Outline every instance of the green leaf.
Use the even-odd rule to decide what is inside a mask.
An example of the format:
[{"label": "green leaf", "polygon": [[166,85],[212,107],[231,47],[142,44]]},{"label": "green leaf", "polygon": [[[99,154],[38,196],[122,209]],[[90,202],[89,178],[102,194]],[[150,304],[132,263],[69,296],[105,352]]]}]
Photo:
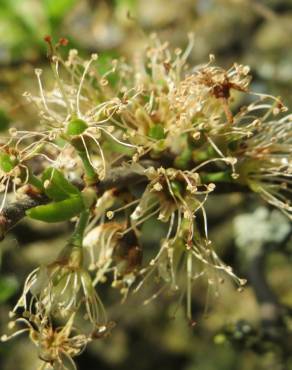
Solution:
[{"label": "green leaf", "polygon": [[50,198],[55,201],[61,201],[73,196],[80,196],[81,194],[77,187],[76,187],[70,183],[60,171],[54,168],[50,167],[45,170],[42,176],[42,180],[44,184],[48,180],[48,184],[44,190],[46,195]]},{"label": "green leaf", "polygon": [[76,197],[78,196],[61,201],[57,202],[53,202],[47,205],[43,205],[32,208],[26,211],[26,215],[30,218],[49,223],[60,222],[69,220],[73,217],[78,215],[85,210],[85,206],[82,197]]}]

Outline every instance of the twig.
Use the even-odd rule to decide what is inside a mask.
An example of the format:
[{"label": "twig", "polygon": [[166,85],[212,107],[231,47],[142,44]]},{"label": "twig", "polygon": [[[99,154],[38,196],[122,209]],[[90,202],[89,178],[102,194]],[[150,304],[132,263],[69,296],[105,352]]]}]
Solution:
[{"label": "twig", "polygon": [[[45,195],[37,195],[29,195],[24,199],[10,204],[5,208],[0,216],[0,241],[3,240],[8,231],[12,228],[24,217],[27,210],[36,206],[48,203],[50,201]],[[111,170],[105,179],[95,184],[96,190],[99,195],[110,189],[115,188],[119,189],[140,183],[147,182],[147,177],[140,173],[136,172],[129,168],[121,166]],[[249,188],[233,183],[218,183],[215,190],[217,194],[222,194],[236,192],[247,192]],[[139,162],[144,168],[151,166],[158,168],[160,166],[160,162],[149,160],[143,160]],[[84,187],[84,184],[78,184],[81,189]]]},{"label": "twig", "polygon": [[[8,231],[12,228],[23,218],[24,218],[27,210],[36,206],[48,203],[50,199],[43,195],[37,194],[27,194],[26,198],[12,203],[4,209],[0,215],[0,241],[4,239]],[[102,181],[96,184],[97,193],[101,194],[105,191],[112,188],[120,188],[148,180],[146,176],[133,171],[124,167],[119,167],[111,170],[108,176]],[[157,163],[153,161],[148,160],[139,162],[144,167],[153,166],[157,167]],[[80,184],[80,188],[84,187],[84,184]]]},{"label": "twig", "polygon": [[49,199],[45,196],[38,195],[40,196],[28,196],[24,199],[10,204],[5,208],[0,216],[0,241],[3,240],[7,232],[18,223],[21,219],[25,217],[25,214],[28,209],[35,207],[39,205],[48,203]]}]

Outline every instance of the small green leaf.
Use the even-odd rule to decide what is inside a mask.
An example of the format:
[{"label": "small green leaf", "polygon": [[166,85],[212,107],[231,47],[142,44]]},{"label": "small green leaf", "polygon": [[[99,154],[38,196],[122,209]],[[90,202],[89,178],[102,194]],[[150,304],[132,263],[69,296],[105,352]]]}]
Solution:
[{"label": "small green leaf", "polygon": [[45,185],[46,180],[49,184],[45,186],[45,194],[50,198],[55,201],[61,201],[73,196],[80,196],[80,192],[77,187],[71,184],[60,171],[54,168],[50,167],[45,170],[42,176],[42,180]]},{"label": "small green leaf", "polygon": [[69,220],[73,217],[78,215],[85,210],[85,206],[82,197],[76,197],[72,197],[58,202],[53,202],[47,205],[43,205],[32,208],[26,211],[26,215],[33,219],[39,220],[45,222],[51,223],[65,221]]}]

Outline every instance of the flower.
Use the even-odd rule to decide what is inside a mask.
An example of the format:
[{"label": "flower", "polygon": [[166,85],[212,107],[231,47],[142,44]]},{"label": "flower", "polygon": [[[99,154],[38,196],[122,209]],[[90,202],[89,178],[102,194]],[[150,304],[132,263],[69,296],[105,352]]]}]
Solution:
[{"label": "flower", "polygon": [[109,84],[109,79],[113,74],[122,84],[124,63],[115,60],[105,73],[99,75],[98,68],[92,65],[98,61],[98,54],[92,54],[89,60],[83,61],[76,50],[70,50],[67,60],[64,60],[59,52],[49,41],[51,50],[51,65],[55,82],[53,88],[47,92],[44,88],[41,77],[43,72],[40,68],[35,70],[39,89],[39,96],[33,96],[27,92],[23,95],[38,107],[42,125],[40,130],[51,142],[60,137],[70,143],[96,174],[96,178],[103,179],[108,168],[107,160],[103,146],[103,142],[109,140],[120,146],[137,151],[138,146],[122,140],[122,135],[125,129],[123,124],[117,125],[110,119],[123,109],[135,95],[140,93],[139,88],[126,90],[122,93],[113,85]]},{"label": "flower", "polygon": [[[238,123],[239,127],[246,120],[246,116],[253,120],[248,126],[249,130],[249,134],[236,141],[234,146],[235,148],[233,153],[238,159],[238,166],[237,171],[240,176],[237,180],[241,183],[249,186],[251,190],[261,195],[264,200],[279,209],[291,219],[292,219],[291,191],[292,163],[291,159],[292,149],[291,133],[292,129],[292,118],[290,114],[278,118],[279,113],[286,111],[286,107],[276,98],[261,95],[260,100],[250,105],[238,118]],[[251,116],[252,112],[257,112],[262,110],[266,113],[261,116]]]},{"label": "flower", "polygon": [[[10,130],[11,135],[5,144],[0,146],[0,194],[3,193],[3,198],[0,204],[0,213],[1,213],[5,205],[8,193],[12,190],[13,193],[16,198],[21,198],[22,194],[18,189],[29,183],[33,185],[36,189],[39,185],[37,180],[28,166],[28,161],[40,155],[39,151],[42,144],[42,140],[35,142],[28,142],[23,138],[18,136],[18,130]],[[33,132],[30,136],[30,138],[36,136]]]},{"label": "flower", "polygon": [[[191,291],[194,281],[203,276],[207,277],[208,284],[212,285],[224,279],[220,276],[224,273],[231,277],[240,287],[245,284],[245,280],[238,278],[233,272],[231,267],[225,264],[216,253],[208,236],[207,216],[204,206],[210,193],[214,191],[215,187],[214,183],[204,184],[199,174],[195,171],[184,171],[171,168],[161,168],[156,169],[152,167],[142,171],[148,177],[149,182],[138,204],[131,214],[131,226],[121,232],[122,237],[131,232],[138,232],[138,226],[151,217],[155,217],[159,220],[168,224],[168,230],[159,247],[154,253],[147,265],[141,265],[135,277],[135,285],[133,291],[137,292],[147,282],[154,281],[155,291],[151,297],[145,300],[144,304],[148,304],[152,300],[156,298],[167,289],[175,292],[179,291],[182,295],[186,295],[187,315],[188,319],[192,321],[191,298]],[[204,227],[201,233],[197,220],[197,213],[201,213]],[[136,170],[139,171],[138,164]]]},{"label": "flower", "polygon": [[[198,173],[194,171],[183,171],[172,168],[166,168],[161,167],[157,169],[151,167],[147,169],[141,169],[148,178],[149,182],[139,202],[131,216],[132,228],[137,226],[149,218],[158,214],[158,219],[166,223],[177,214],[180,221],[183,216],[188,219],[192,219],[195,213],[200,209],[204,210],[203,206],[210,192],[214,190],[214,184],[211,183],[207,185],[202,183]],[[177,231],[181,227],[179,222],[177,226]],[[173,227],[173,220],[170,226]],[[169,234],[173,231],[170,229]],[[122,233],[125,234],[127,230]]]},{"label": "flower", "polygon": [[[142,264],[142,249],[139,245],[134,232],[128,233],[122,238],[121,234],[125,228],[125,224],[121,224],[114,222],[109,222],[98,226],[89,231],[85,237],[83,242],[84,248],[88,253],[90,259],[89,270],[96,270],[96,275],[94,279],[94,285],[107,281],[107,275],[112,274],[112,287],[119,288],[124,300],[127,296],[130,288],[135,281]],[[109,215],[120,210],[129,207],[127,206],[107,212]]]},{"label": "flower", "polygon": [[118,243],[120,238],[119,233],[124,227],[124,225],[114,222],[110,222],[97,226],[88,232],[84,238],[83,244],[85,249],[88,253],[90,259],[89,270],[97,270],[95,281],[95,283],[105,280],[105,276],[110,269],[113,261],[113,252]]},{"label": "flower", "polygon": [[73,360],[74,357],[80,354],[91,341],[106,336],[113,325],[112,323],[96,328],[87,334],[78,333],[80,332],[74,325],[75,313],[71,314],[63,326],[54,326],[51,318],[46,315],[44,306],[39,305],[37,313],[26,318],[18,318],[8,324],[10,330],[14,329],[16,325],[23,324],[25,327],[16,331],[10,335],[3,335],[0,341],[4,342],[27,331],[31,340],[37,348],[39,358],[43,364],[41,369],[51,369],[76,370],[77,368]]},{"label": "flower", "polygon": [[[22,295],[14,309],[14,313],[18,308],[23,307],[28,316],[33,315],[40,305],[45,308],[46,315],[56,317],[66,318],[79,310],[80,306],[84,306],[86,310],[86,317],[96,327],[104,325],[107,320],[105,310],[101,301],[97,293],[94,288],[91,277],[87,270],[83,268],[83,252],[82,248],[73,246],[69,244],[63,250],[55,261],[47,266],[43,266],[33,271],[29,276],[26,281]],[[33,297],[28,301],[29,294]]]}]

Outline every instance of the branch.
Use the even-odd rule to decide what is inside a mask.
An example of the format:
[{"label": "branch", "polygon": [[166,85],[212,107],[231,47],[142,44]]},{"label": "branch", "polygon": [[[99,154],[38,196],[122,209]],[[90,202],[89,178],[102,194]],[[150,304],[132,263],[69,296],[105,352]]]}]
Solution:
[{"label": "branch", "polygon": [[49,202],[49,200],[46,196],[42,195],[37,195],[39,196],[33,195],[35,196],[27,196],[25,199],[12,203],[5,208],[0,216],[0,241],[2,241],[8,231],[18,223],[21,219],[25,217],[25,214],[28,209],[35,207],[39,205],[45,204]]},{"label": "branch", "polygon": [[[102,194],[105,191],[112,188],[120,188],[127,187],[134,184],[135,185],[139,183],[145,182],[148,180],[146,175],[140,174],[134,171],[129,168],[121,166],[111,170],[108,175],[105,179],[101,181],[96,185],[98,194]],[[145,168],[152,166],[156,168],[160,166],[160,163],[150,160],[143,160],[138,163]]]},{"label": "branch", "polygon": [[[32,195],[28,195],[25,199],[12,203],[5,208],[0,216],[0,241],[3,240],[8,231],[14,227],[22,218],[24,218],[27,210],[36,206],[48,203],[51,200],[44,195],[34,194]],[[146,176],[138,173],[126,167],[118,167],[111,170],[106,178],[95,185],[98,196],[99,195],[110,189],[115,188],[119,189],[140,183],[147,182],[148,180]],[[222,194],[234,192],[247,192],[249,188],[236,184],[220,182],[216,184],[216,194]],[[158,168],[161,164],[160,162],[151,160],[143,160],[139,163],[145,168],[152,166]],[[78,184],[81,189],[84,187],[84,184]]]},{"label": "branch", "polygon": [[[10,204],[5,208],[0,215],[0,241],[4,239],[7,232],[15,226],[19,221],[25,217],[27,210],[36,206],[46,204],[51,200],[44,195],[36,194],[27,194],[26,198]],[[102,194],[106,190],[114,188],[120,188],[142,182],[146,182],[147,178],[145,175],[134,172],[124,167],[119,167],[110,171],[109,175],[102,181],[96,184],[96,189],[98,194]],[[156,162],[148,160],[140,162],[143,167],[158,166]],[[85,184],[79,184],[82,189]]]}]

